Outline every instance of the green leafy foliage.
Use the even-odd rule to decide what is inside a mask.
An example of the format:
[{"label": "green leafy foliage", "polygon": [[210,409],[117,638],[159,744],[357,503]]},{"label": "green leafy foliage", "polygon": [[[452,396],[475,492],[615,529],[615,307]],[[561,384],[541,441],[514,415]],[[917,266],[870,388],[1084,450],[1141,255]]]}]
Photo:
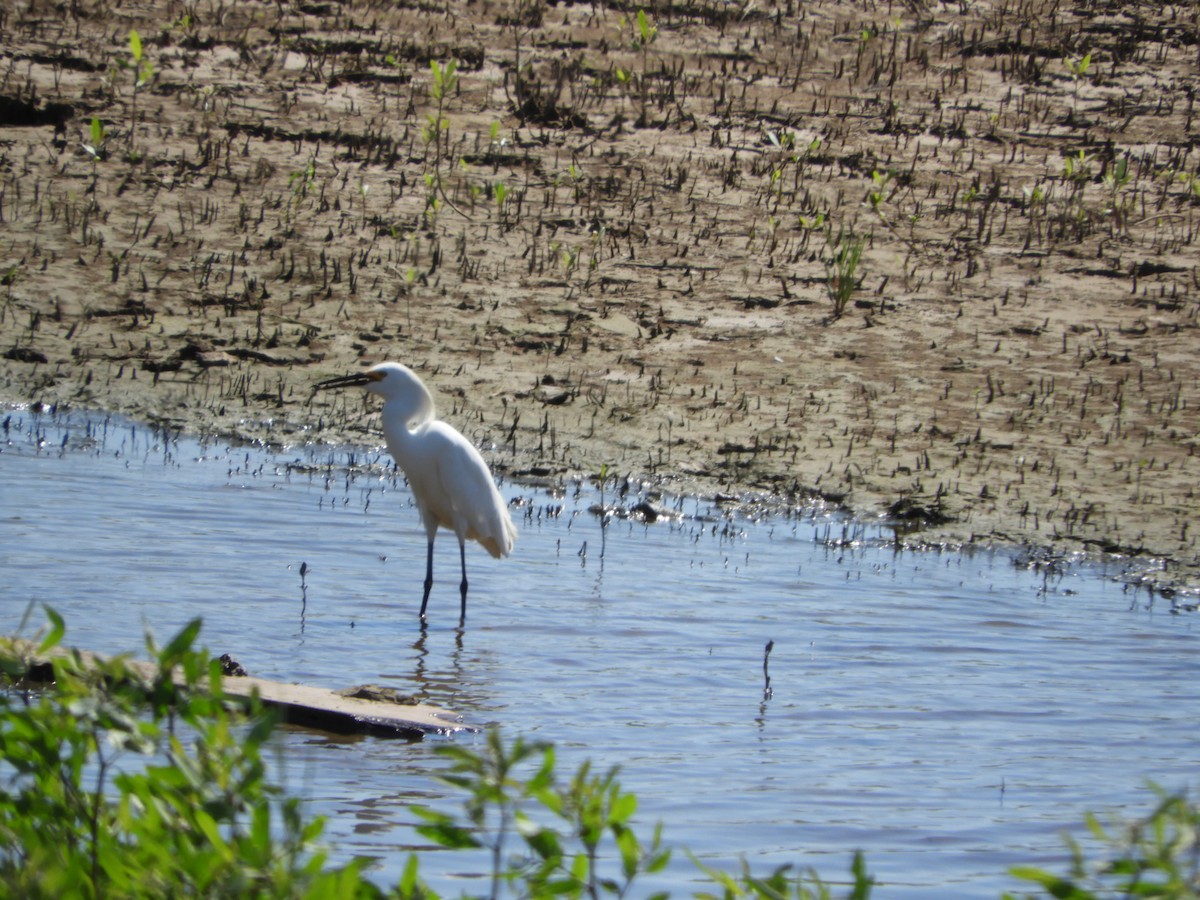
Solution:
[{"label": "green leafy foliage", "polygon": [[[1011,874],[1040,887],[1040,893],[1026,897],[1044,896],[1074,900],[1099,900],[1118,897],[1159,898],[1166,900],[1194,900],[1200,896],[1200,809],[1180,793],[1171,794],[1153,785],[1159,802],[1149,814],[1133,821],[1104,824],[1093,814],[1085,820],[1091,838],[1105,849],[1099,858],[1087,859],[1078,841],[1066,839],[1072,860],[1068,874],[1060,875],[1032,866],[1013,867]],[[1018,895],[1006,894],[1007,900],[1013,900]]]},{"label": "green leafy foliage", "polygon": [[662,847],[659,827],[646,842],[636,835],[632,821],[637,805],[636,796],[622,791],[615,768],[596,776],[585,762],[565,785],[555,778],[555,753],[551,745],[529,743],[519,737],[506,747],[498,730],[492,730],[479,751],[453,744],[437,750],[452,762],[440,778],[466,794],[461,818],[429,809],[417,810],[426,823],[418,830],[443,848],[482,847],[490,850],[493,865],[492,896],[498,896],[500,885],[521,881],[533,897],[627,897],[638,876],[663,870],[671,853]]},{"label": "green leafy foliage", "polygon": [[[254,705],[247,711],[223,694],[219,667],[194,647],[201,623],[195,619],[159,650],[149,643],[158,672],[151,680],[122,657],[97,662],[75,653],[53,656],[53,686],[38,690],[19,683],[0,697],[0,895],[16,897],[162,897],[167,896],[374,897],[380,890],[361,878],[356,867],[330,868],[316,844],[324,825],[320,819],[305,820],[296,799],[285,798],[266,781],[262,750],[274,726],[273,718]],[[40,656],[56,648],[66,633],[60,614],[46,609],[49,626],[36,651]],[[28,662],[9,653],[2,668],[10,678],[20,677]]]}]

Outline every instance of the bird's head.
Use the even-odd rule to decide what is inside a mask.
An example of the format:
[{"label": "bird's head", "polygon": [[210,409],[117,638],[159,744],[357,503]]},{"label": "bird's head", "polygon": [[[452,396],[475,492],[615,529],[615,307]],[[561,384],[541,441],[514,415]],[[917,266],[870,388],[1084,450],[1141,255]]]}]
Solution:
[{"label": "bird's head", "polygon": [[314,390],[319,390],[359,386],[364,387],[369,391],[387,398],[397,395],[419,380],[411,370],[398,363],[387,362],[377,364],[362,372],[326,380],[315,385]]}]

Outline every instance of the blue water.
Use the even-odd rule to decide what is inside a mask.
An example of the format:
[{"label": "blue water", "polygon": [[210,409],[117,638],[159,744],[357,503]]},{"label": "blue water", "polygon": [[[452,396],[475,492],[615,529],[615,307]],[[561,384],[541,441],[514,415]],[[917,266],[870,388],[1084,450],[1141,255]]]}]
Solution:
[{"label": "blue water", "polygon": [[[513,558],[495,562],[477,546],[467,549],[471,588],[466,629],[458,631],[458,559],[453,537],[440,538],[427,632],[417,626],[426,541],[406,486],[385,467],[386,453],[300,446],[280,452],[170,435],[122,419],[13,411],[0,453],[0,621],[5,632],[16,632],[31,602],[52,604],[67,617],[69,643],[104,652],[138,651],[147,628],[162,641],[197,614],[204,617],[203,642],[216,653],[231,653],[254,675],[338,687],[367,682],[393,686],[455,711],[465,722],[555,743],[563,777],[588,758],[599,771],[620,764],[622,786],[638,795],[641,834],[663,821],[665,842],[730,871],[744,858],[761,874],[788,862],[842,881],[854,850],[864,850],[880,898],[994,897],[1015,885],[1005,868],[1032,862],[1064,871],[1063,829],[1079,834],[1085,811],[1137,815],[1153,806],[1147,779],[1171,789],[1193,786],[1200,685],[1195,614],[1173,615],[1168,602],[1128,589],[1100,567],[1031,569],[1010,553],[893,552],[886,533],[815,509],[753,520],[694,497],[659,501],[678,516],[651,525],[615,517],[602,535],[593,488],[568,482],[559,489],[504,483],[521,534]],[[414,744],[377,738],[339,739],[288,728],[279,736],[279,778],[328,824],[334,859],[367,856],[380,883],[396,880],[411,849],[427,845],[414,831],[413,801],[451,810],[459,800],[432,776],[445,763],[431,751],[447,739],[474,745],[483,737],[464,733]],[[485,891],[483,857],[438,851],[422,854],[422,875],[445,894]],[[687,897],[703,880],[682,850],[664,873],[641,884]],[[763,656],[769,640],[771,694],[764,693]]]}]

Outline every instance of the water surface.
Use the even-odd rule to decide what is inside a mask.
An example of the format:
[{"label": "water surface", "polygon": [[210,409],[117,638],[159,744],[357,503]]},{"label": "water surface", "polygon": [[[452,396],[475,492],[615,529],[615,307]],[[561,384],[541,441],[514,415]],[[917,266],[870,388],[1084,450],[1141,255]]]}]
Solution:
[{"label": "water surface", "polygon": [[[644,835],[661,819],[666,842],[730,870],[745,857],[758,873],[789,862],[841,880],[856,848],[864,851],[880,898],[995,897],[1013,883],[1004,870],[1017,862],[1065,868],[1060,831],[1078,827],[1086,810],[1136,815],[1150,808],[1149,778],[1172,790],[1192,784],[1200,700],[1194,615],[1172,615],[1168,603],[1127,589],[1103,569],[1030,570],[1009,553],[893,552],[880,532],[814,510],[753,521],[696,498],[661,502],[679,516],[651,524],[615,518],[602,535],[592,490],[568,484],[562,492],[504,483],[521,534],[514,557],[498,562],[469,547],[470,600],[467,628],[458,631],[458,551],[450,534],[440,537],[427,632],[417,626],[426,543],[407,486],[384,467],[385,453],[302,447],[282,452],[179,437],[113,417],[52,416],[11,411],[0,461],[0,614],[5,632],[15,632],[31,602],[52,604],[67,617],[69,643],[103,652],[137,651],[148,628],[163,641],[194,616],[204,616],[203,642],[216,653],[230,653],[256,676],[339,687],[368,682],[387,684],[450,708],[470,723],[555,742],[564,777],[586,758],[599,770],[620,764],[622,784],[638,795]],[[327,822],[336,860],[368,855],[379,882],[394,881],[414,846],[412,801],[450,808],[458,801],[431,776],[443,763],[431,751],[441,741],[479,742],[469,733],[412,744],[375,738],[345,740],[289,728],[279,737],[280,778]],[[440,891],[484,891],[482,858],[434,851],[422,857],[422,874]],[[700,876],[679,851],[667,872],[645,885],[688,895]],[[763,655],[770,640],[771,694],[764,693]]]}]

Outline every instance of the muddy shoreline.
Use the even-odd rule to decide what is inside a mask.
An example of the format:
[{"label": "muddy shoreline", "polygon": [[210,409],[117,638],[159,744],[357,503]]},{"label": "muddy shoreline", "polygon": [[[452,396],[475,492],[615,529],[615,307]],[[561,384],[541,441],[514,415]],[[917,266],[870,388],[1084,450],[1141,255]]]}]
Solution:
[{"label": "muddy shoreline", "polygon": [[789,4],[646,6],[556,3],[283,3],[79,2],[68,9],[35,0],[0,20],[0,401],[107,409],[183,429],[274,443],[377,441],[377,407],[359,396],[312,396],[314,382],[386,358],[410,364],[433,389],[441,412],[514,477],[633,476],[669,490],[791,506],[818,502],[897,521],[904,540],[941,545],[1019,545],[1057,556],[1106,555],[1129,561],[1131,577],[1173,592],[1200,586],[1196,529],[1200,366],[1200,121],[1196,117],[1200,12],[1135,3]]}]

